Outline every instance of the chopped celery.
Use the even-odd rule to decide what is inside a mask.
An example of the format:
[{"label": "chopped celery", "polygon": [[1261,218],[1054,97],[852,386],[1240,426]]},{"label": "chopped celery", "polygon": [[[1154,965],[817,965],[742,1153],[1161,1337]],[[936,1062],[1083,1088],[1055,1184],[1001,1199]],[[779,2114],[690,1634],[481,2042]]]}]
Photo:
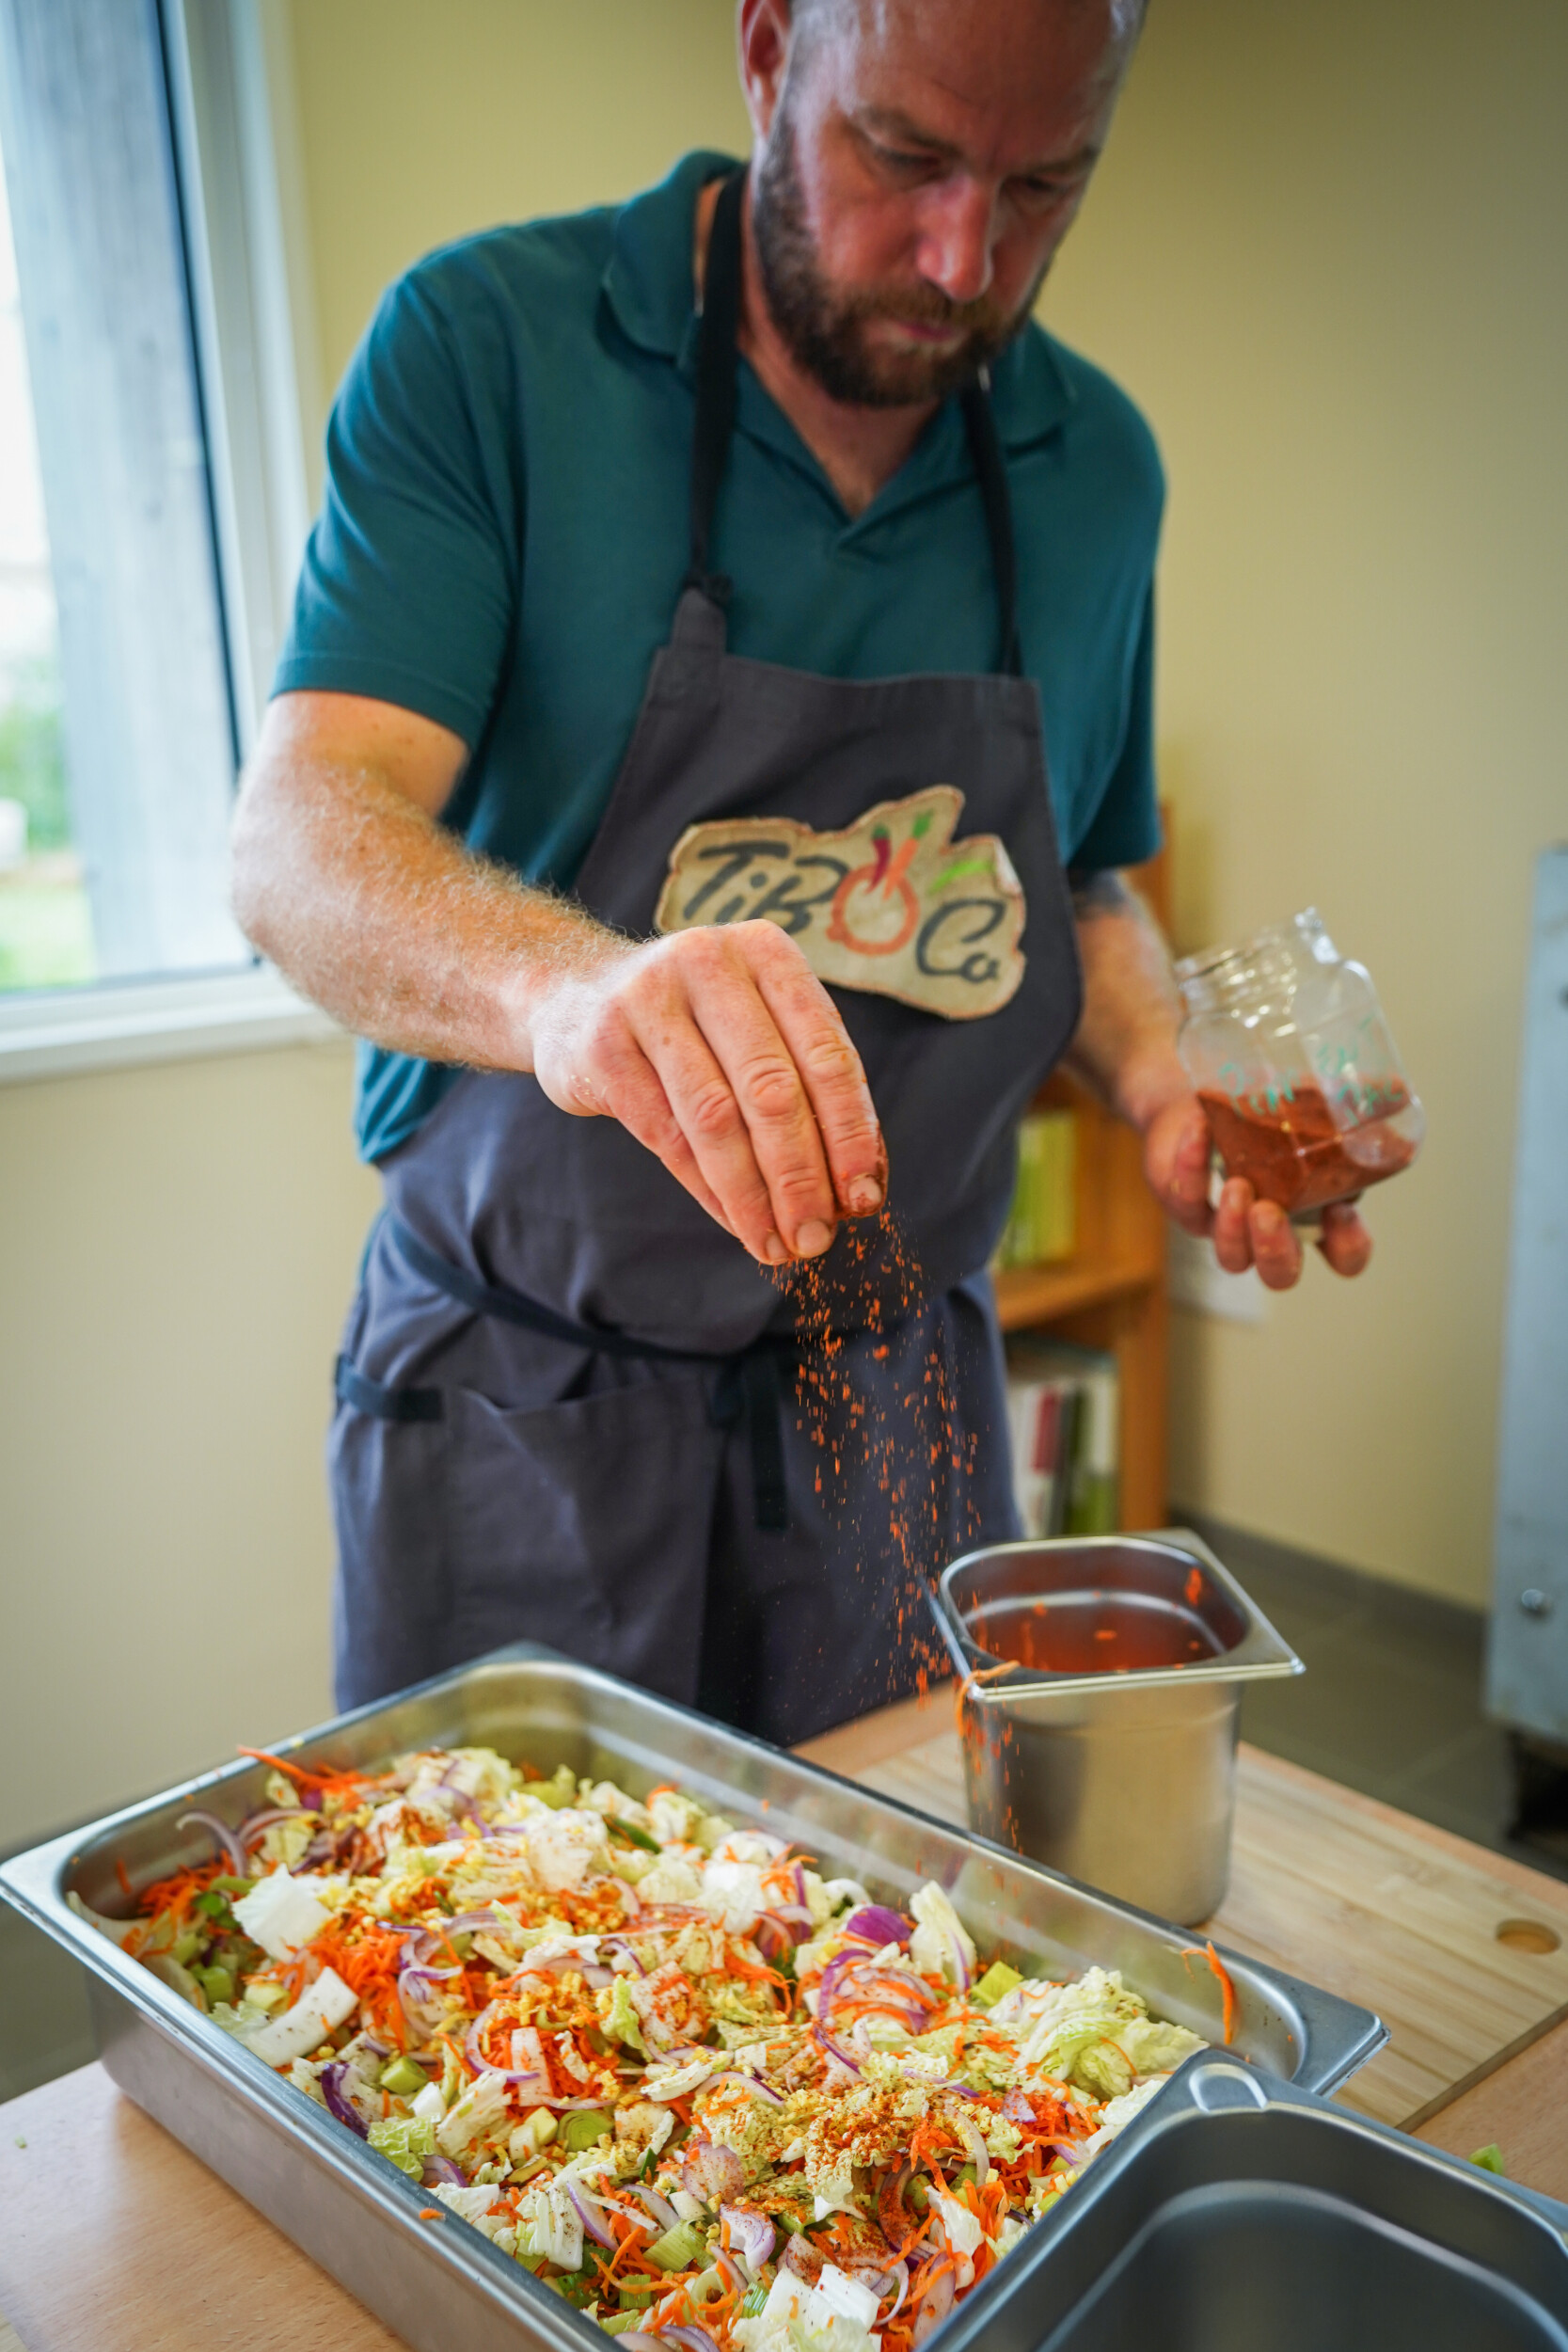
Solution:
[{"label": "chopped celery", "polygon": [[971,1990],[970,2000],[982,2008],[990,2008],[1023,1981],[1022,1976],[1003,1962],[997,1961],[992,1963]]}]

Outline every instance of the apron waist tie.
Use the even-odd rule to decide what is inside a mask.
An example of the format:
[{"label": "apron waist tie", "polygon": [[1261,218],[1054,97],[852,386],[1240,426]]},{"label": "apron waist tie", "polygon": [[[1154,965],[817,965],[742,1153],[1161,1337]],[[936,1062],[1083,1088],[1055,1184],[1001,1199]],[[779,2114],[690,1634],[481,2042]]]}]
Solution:
[{"label": "apron waist tie", "polygon": [[[676,1348],[633,1339],[620,1331],[577,1322],[507,1286],[493,1284],[432,1249],[401,1218],[387,1213],[388,1235],[409,1266],[445,1295],[477,1314],[489,1315],[584,1351],[628,1359],[665,1361],[711,1366],[719,1373],[708,1408],[714,1425],[727,1430],[746,1417],[752,1456],[755,1525],[763,1532],[784,1533],[789,1524],[782,1422],[781,1357],[797,1355],[796,1343],[784,1335],[766,1334],[744,1350],[727,1355]],[[340,1359],[336,1392],[345,1401],[390,1420],[439,1418],[439,1391],[380,1390]],[[359,1393],[375,1388],[377,1399],[397,1400],[389,1412],[382,1403],[364,1404]],[[424,1400],[436,1399],[434,1413]],[[405,1398],[413,1409],[400,1409]]]}]

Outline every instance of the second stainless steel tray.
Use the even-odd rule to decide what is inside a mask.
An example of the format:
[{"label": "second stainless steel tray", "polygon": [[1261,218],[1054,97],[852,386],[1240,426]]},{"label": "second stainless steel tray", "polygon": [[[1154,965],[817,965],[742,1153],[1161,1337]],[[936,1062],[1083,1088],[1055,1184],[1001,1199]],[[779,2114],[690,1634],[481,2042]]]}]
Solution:
[{"label": "second stainless steel tray", "polygon": [[[523,2344],[603,2352],[604,2335],[457,2218],[421,2221],[426,2194],[78,1917],[67,1895],[111,1917],[126,1914],[117,1866],[138,1886],[212,1851],[203,1832],[174,1826],[194,1801],[233,1824],[260,1801],[266,1767],[231,1765],[0,1865],[0,1891],[86,1963],[103,2062],[122,2088],[420,2352],[499,2352]],[[636,1795],[672,1778],[738,1822],[753,1820],[865,1883],[874,1899],[902,1902],[927,1878],[941,1882],[986,1953],[1060,1979],[1095,1964],[1119,1969],[1157,2013],[1221,2042],[1221,1989],[1182,1931],[752,1740],[549,1652],[523,1644],[284,1742],[280,1754],[368,1767],[408,1748],[475,1743],[617,1781]],[[1330,2090],[1369,2058],[1386,2037],[1375,2015],[1237,1955],[1224,1954],[1238,1996],[1234,2054],[1309,2090]]]}]

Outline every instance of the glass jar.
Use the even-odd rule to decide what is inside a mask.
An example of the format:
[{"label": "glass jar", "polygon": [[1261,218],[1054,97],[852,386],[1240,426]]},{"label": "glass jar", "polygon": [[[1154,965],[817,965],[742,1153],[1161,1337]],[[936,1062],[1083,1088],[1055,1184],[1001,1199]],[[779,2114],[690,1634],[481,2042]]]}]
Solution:
[{"label": "glass jar", "polygon": [[1425,1133],[1425,1115],[1407,1081],[1370,977],[1363,965],[1340,957],[1315,910],[1309,909],[1234,947],[1216,947],[1184,959],[1175,966],[1186,1010],[1179,1048],[1207,1113],[1213,1140],[1227,1177],[1246,1177],[1257,1194],[1303,1220],[1401,1171],[1413,1161]]}]

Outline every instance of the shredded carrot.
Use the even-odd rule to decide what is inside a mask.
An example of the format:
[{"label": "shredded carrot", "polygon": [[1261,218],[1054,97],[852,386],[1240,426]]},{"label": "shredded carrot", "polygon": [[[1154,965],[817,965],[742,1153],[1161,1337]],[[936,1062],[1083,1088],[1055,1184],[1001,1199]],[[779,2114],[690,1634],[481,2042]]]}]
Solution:
[{"label": "shredded carrot", "polygon": [[440,2220],[443,2217],[441,2208],[428,2207],[420,2209],[418,2217],[423,2220]]},{"label": "shredded carrot", "polygon": [[119,1882],[122,1891],[128,1899],[134,1899],[134,1890],[123,1859],[116,1856],[115,1867]]},{"label": "shredded carrot", "polygon": [[1219,1957],[1212,1941],[1208,1941],[1203,1947],[1183,1947],[1181,1954],[1184,1963],[1191,1957],[1206,1957],[1209,1967],[1222,1988],[1223,2043],[1227,2047],[1232,2045],[1239,2003],[1232,1979]]},{"label": "shredded carrot", "polygon": [[236,1752],[254,1760],[264,1762],[281,1772],[298,1786],[321,1788],[348,1787],[359,1784],[365,1776],[350,1768],[335,1768],[323,1765],[307,1770],[271,1753],[241,1745]]},{"label": "shredded carrot", "polygon": [[145,1915],[153,1917],[167,1911],[177,1919],[182,1919],[197,1895],[205,1891],[214,1878],[224,1872],[225,1863],[220,1859],[192,1867],[184,1867],[163,1879],[152,1882],[142,1891],[138,1906]]}]

